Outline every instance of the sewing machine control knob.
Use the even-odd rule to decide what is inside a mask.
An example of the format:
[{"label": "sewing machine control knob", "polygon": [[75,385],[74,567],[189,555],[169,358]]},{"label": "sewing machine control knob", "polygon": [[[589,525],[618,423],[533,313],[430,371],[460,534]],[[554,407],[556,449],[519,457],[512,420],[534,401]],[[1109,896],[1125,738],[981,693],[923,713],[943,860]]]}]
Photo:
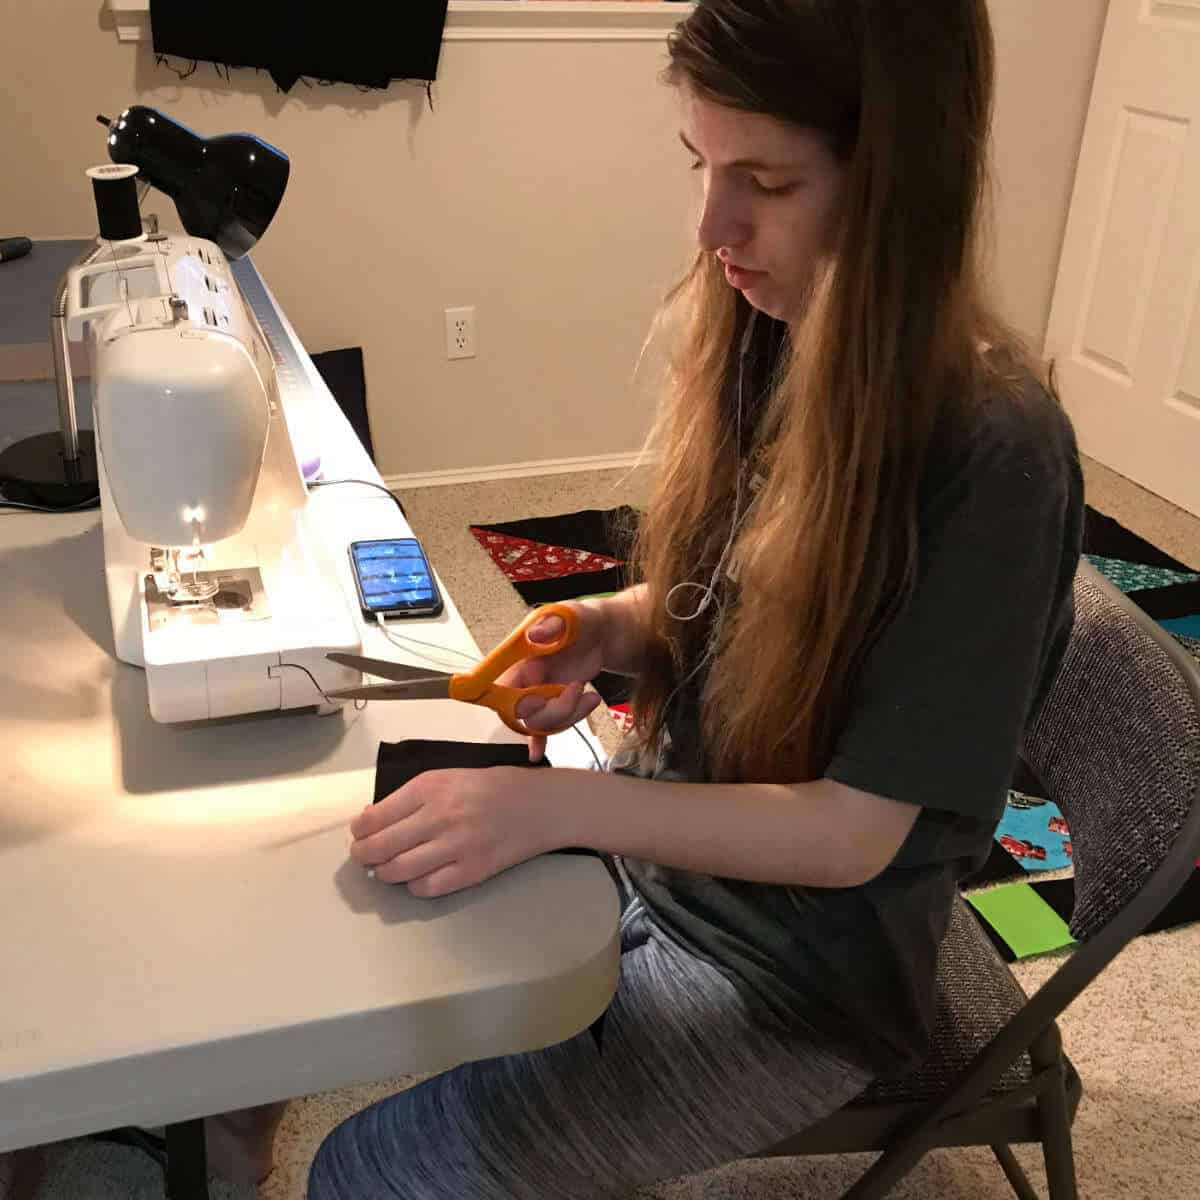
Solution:
[{"label": "sewing machine control knob", "polygon": [[187,321],[189,315],[187,301],[181,297],[173,295],[168,300],[171,315],[174,322]]}]

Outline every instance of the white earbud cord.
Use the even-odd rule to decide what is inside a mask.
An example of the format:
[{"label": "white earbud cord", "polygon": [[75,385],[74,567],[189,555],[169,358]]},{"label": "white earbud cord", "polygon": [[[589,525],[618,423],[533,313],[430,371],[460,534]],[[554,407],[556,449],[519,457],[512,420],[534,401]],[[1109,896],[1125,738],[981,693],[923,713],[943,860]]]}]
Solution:
[{"label": "white earbud cord", "polygon": [[[735,433],[736,440],[734,450],[737,463],[735,481],[735,501],[729,536],[707,585],[691,581],[675,585],[668,593],[666,599],[666,611],[673,619],[685,622],[693,621],[706,611],[715,598],[717,581],[727,562],[741,528],[754,506],[754,498],[742,513],[742,442],[743,388],[746,357],[748,353],[757,315],[757,310],[752,310],[739,347]],[[689,613],[675,612],[673,598],[680,592],[698,591],[700,597],[694,610]]]}]

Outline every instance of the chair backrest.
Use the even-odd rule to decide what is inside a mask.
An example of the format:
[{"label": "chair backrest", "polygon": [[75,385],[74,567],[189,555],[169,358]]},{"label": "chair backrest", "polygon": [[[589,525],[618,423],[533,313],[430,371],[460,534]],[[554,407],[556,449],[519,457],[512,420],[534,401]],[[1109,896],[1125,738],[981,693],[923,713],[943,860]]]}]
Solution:
[{"label": "chair backrest", "polygon": [[[1023,756],[1063,812],[1071,835],[1075,872],[1075,900],[1070,929],[1078,940],[1087,941],[1122,911],[1172,853],[1181,858],[1179,880],[1186,876],[1186,857],[1197,858],[1196,820],[1188,821],[1200,787],[1200,665],[1167,634],[1085,562],[1077,574],[1074,587],[1075,625],[1060,671],[1024,740]],[[1174,887],[1163,883],[1160,908],[1168,902]]]},{"label": "chair backrest", "polygon": [[1076,622],[1058,674],[1024,737],[1022,755],[1065,815],[1073,842],[1076,893],[1071,928],[1081,943],[976,1056],[929,1114],[932,1123],[978,1102],[1120,951],[1160,912],[1188,878],[1200,853],[1200,666],[1187,651],[1084,561],[1074,583]]}]

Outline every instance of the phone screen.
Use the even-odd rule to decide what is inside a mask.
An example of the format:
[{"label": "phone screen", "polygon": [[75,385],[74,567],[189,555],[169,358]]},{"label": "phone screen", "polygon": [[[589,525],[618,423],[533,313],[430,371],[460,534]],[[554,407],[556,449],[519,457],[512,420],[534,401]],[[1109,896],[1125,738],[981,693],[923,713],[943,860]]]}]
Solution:
[{"label": "phone screen", "polygon": [[350,552],[363,608],[372,613],[420,612],[427,613],[440,609],[440,600],[433,577],[419,542],[412,538],[356,542],[351,545]]}]

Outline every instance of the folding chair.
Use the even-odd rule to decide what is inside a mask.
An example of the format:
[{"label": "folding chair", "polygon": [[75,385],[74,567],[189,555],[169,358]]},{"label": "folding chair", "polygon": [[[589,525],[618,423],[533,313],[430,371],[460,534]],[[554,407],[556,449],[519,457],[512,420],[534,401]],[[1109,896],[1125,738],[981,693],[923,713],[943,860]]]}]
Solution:
[{"label": "folding chair", "polygon": [[931,1148],[989,1144],[1020,1200],[1038,1199],[1009,1146],[1016,1143],[1041,1143],[1052,1200],[1076,1200],[1071,1128],[1082,1091],[1080,1078],[1063,1050],[1056,1018],[1183,887],[1200,855],[1200,666],[1185,649],[1084,561],[1075,578],[1076,623],[1059,674],[1023,741],[1022,755],[1065,815],[1073,843],[1075,900],[1069,928],[1080,944],[1036,993],[1028,999],[961,897],[957,897],[938,961],[938,1010],[931,1056],[907,1078],[878,1080],[852,1104],[799,1135],[759,1153],[756,1157],[883,1151],[843,1200],[884,1197]]}]

